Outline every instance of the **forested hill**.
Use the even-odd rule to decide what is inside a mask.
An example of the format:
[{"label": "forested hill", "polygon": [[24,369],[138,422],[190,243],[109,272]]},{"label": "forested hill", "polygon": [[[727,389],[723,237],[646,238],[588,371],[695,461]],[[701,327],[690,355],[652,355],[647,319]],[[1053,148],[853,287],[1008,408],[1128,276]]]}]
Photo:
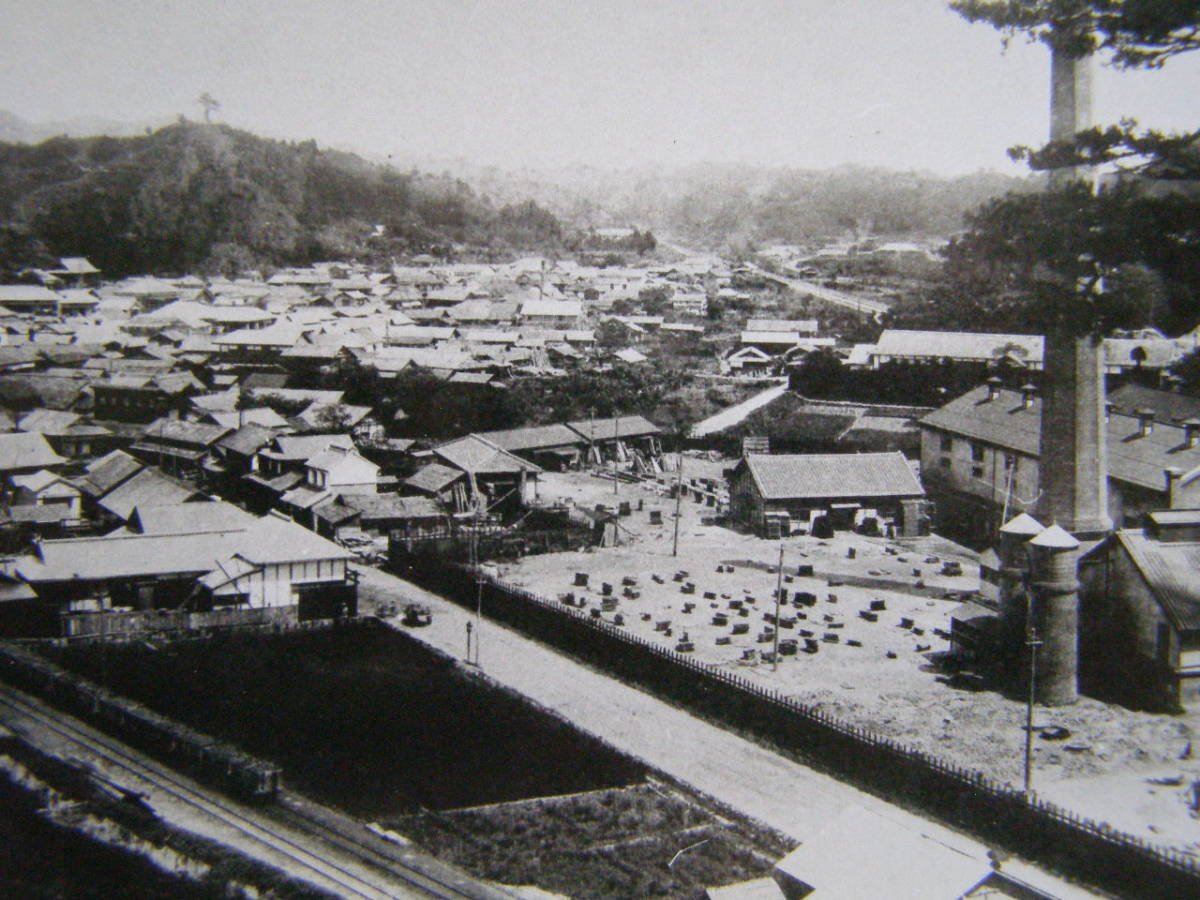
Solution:
[{"label": "forested hill", "polygon": [[437,251],[455,244],[483,252],[545,249],[559,244],[562,236],[559,220],[529,201],[498,207],[482,200],[462,181],[393,170],[347,153],[318,148],[314,142],[292,143],[264,139],[226,126],[182,122],[149,134],[133,137],[54,138],[36,145],[0,144],[0,268],[11,270],[65,255],[86,256],[110,275],[144,272],[218,271],[336,259],[385,259],[398,253]]}]

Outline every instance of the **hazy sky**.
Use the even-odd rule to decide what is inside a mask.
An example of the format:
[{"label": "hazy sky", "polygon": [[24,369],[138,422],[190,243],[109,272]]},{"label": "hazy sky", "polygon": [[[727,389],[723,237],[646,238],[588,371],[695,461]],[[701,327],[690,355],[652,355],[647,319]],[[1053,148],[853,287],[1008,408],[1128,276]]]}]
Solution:
[{"label": "hazy sky", "polygon": [[[642,163],[745,162],[816,167],[861,163],[961,172],[984,168],[1015,170],[1003,154],[1007,145],[1041,142],[1046,134],[1048,59],[1043,47],[1017,42],[1005,52],[992,29],[968,24],[946,9],[944,0],[0,0],[0,107],[35,122],[91,115],[133,121],[202,114],[194,99],[207,90],[223,104],[219,119],[261,133],[410,158],[449,155],[507,167],[581,162],[617,168]],[[1095,113],[1101,122],[1132,114],[1145,125],[1195,128],[1200,84],[1199,52],[1152,73],[1097,71]]]}]

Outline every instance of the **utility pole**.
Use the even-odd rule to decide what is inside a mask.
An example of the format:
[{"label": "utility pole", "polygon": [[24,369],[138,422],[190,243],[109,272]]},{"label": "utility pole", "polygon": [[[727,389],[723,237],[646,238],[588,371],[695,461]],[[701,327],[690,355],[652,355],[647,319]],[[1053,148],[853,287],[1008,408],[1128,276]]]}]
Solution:
[{"label": "utility pole", "polygon": [[779,652],[779,636],[780,626],[779,622],[781,603],[784,550],[784,544],[781,536],[779,548],[779,558],[775,596],[775,613],[772,670],[777,672]]},{"label": "utility pole", "polygon": [[613,434],[614,436],[613,461],[613,480],[614,496],[619,496],[619,482],[617,472],[619,433],[619,415],[615,415],[613,420],[614,426]]},{"label": "utility pole", "polygon": [[681,510],[682,484],[682,449],[678,454],[674,525],[673,546],[672,557],[677,556],[679,530]]},{"label": "utility pole", "polygon": [[1042,643],[1038,636],[1033,617],[1033,602],[1031,594],[1027,600],[1027,614],[1026,645],[1029,651],[1029,680],[1026,709],[1024,755],[1024,792],[1027,797],[1031,794],[1032,776],[1032,757],[1033,711],[1036,694],[1037,664],[1038,649]]}]

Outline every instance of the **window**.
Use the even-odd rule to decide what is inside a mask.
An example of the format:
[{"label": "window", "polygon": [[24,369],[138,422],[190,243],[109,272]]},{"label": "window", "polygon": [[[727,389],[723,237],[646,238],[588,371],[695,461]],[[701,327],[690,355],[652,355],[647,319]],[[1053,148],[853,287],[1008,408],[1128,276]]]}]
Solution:
[{"label": "window", "polygon": [[971,475],[973,478],[982,479],[984,476],[984,466],[973,466],[971,470]]},{"label": "window", "polygon": [[939,459],[939,466],[944,469],[949,469],[951,466],[951,459],[947,457],[943,457]]},{"label": "window", "polygon": [[983,462],[985,458],[985,449],[983,445],[975,443],[971,443],[971,457],[973,462]]},{"label": "window", "polygon": [[1010,453],[1006,453],[1004,456],[1004,468],[1007,470],[1016,468],[1017,464],[1017,455]]},{"label": "window", "polygon": [[940,444],[941,446],[941,451],[945,453],[953,451],[953,438],[949,436],[942,436]]}]

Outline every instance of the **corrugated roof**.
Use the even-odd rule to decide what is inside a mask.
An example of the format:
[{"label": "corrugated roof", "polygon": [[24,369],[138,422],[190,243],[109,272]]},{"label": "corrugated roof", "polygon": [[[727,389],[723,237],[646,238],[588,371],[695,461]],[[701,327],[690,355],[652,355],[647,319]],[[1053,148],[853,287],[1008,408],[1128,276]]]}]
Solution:
[{"label": "corrugated roof", "polygon": [[1160,542],[1147,537],[1142,531],[1122,530],[1115,534],[1121,545],[1140,572],[1176,629],[1184,631],[1200,631],[1200,581],[1196,578],[1200,569],[1200,544],[1181,542]]},{"label": "corrugated roof", "polygon": [[851,454],[752,455],[745,457],[737,468],[747,468],[764,499],[831,498],[873,498],[923,496],[924,491],[911,466],[900,452]]}]

